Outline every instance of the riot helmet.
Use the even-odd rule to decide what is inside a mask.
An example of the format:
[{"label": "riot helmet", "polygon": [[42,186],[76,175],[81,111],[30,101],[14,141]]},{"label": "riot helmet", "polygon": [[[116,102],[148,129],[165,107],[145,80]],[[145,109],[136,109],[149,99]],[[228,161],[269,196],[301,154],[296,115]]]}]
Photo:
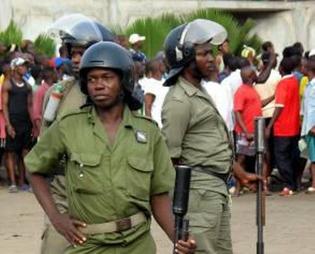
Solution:
[{"label": "riot helmet", "polygon": [[112,42],[98,42],[87,49],[83,55],[81,61],[79,70],[81,91],[88,96],[87,85],[87,72],[93,68],[107,68],[115,71],[120,74],[121,78],[121,82],[126,102],[130,108],[130,109],[135,110],[139,109],[142,105],[141,96],[137,98],[138,94],[138,90],[134,89],[135,82],[133,74],[133,62],[129,51],[117,44]]},{"label": "riot helmet", "polygon": [[166,80],[163,86],[170,86],[174,84],[177,78],[181,72],[190,62],[194,61],[195,57],[195,50],[193,46],[203,44],[208,42],[213,45],[220,45],[225,41],[227,37],[227,33],[224,27],[215,22],[209,20],[201,19],[197,19],[186,24],[181,25],[173,29],[168,35],[165,40],[164,45],[164,49],[167,62],[170,71]]},{"label": "riot helmet", "polygon": [[67,49],[70,56],[71,48],[73,46],[81,46],[87,48],[93,44],[100,41],[114,41],[114,35],[106,28],[98,22],[91,19],[81,14],[72,14],[59,18],[48,30],[48,34],[53,37],[58,38],[64,43]]}]

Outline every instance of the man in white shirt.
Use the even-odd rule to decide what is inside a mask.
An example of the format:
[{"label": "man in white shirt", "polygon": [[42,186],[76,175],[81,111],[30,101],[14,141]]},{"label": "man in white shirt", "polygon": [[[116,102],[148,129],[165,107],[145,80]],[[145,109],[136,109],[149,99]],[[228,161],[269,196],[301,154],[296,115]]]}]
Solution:
[{"label": "man in white shirt", "polygon": [[162,79],[165,68],[162,61],[156,59],[149,62],[146,67],[147,67],[146,74],[147,72],[147,78],[146,83],[144,88],[145,98],[145,115],[150,117],[155,120],[158,124],[160,128],[162,128],[161,113],[163,103],[166,95],[169,89],[168,87],[163,86],[164,80]]}]

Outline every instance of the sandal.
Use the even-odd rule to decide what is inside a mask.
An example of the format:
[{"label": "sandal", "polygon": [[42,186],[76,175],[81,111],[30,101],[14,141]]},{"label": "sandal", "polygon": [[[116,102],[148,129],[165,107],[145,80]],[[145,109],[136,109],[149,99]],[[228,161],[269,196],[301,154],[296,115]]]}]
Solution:
[{"label": "sandal", "polygon": [[312,187],[308,187],[308,189],[304,192],[307,194],[315,194],[315,188],[311,186]]},{"label": "sandal", "polygon": [[278,194],[281,196],[286,197],[294,195],[294,192],[288,188],[287,187],[283,188],[283,190]]}]

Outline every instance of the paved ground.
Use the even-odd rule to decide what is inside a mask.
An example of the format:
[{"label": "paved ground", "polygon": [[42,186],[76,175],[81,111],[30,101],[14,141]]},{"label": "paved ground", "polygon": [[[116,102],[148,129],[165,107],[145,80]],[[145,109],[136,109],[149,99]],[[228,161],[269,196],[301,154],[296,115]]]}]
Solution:
[{"label": "paved ground", "polygon": [[[302,193],[289,198],[281,198],[276,195],[267,198],[267,225],[265,228],[265,254],[311,254],[315,253],[315,195],[306,195]],[[7,254],[37,254],[40,242],[41,229],[43,220],[42,212],[32,194],[28,193],[8,194],[4,188],[0,186],[0,253]],[[234,254],[252,254],[256,253],[255,249],[256,239],[255,212],[255,196],[252,194],[248,194],[241,197],[233,199],[233,217],[232,221],[233,225],[232,229],[233,233]],[[160,254],[171,253],[171,244],[158,227],[154,225],[153,230]]]}]

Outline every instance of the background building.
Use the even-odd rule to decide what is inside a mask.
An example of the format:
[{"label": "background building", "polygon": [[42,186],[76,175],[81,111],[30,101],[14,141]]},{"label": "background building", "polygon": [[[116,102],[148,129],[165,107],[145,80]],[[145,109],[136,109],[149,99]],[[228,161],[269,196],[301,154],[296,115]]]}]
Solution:
[{"label": "background building", "polygon": [[25,38],[33,39],[40,33],[44,32],[54,20],[61,16],[66,14],[79,12],[97,19],[110,26],[117,24],[124,26],[138,18],[147,16],[158,15],[164,12],[173,12],[177,13],[188,12],[200,8],[215,8],[229,11],[236,15],[240,20],[250,17],[256,21],[257,25],[254,32],[261,36],[262,40],[270,40],[274,42],[275,46],[278,51],[285,46],[294,42],[299,41],[303,43],[306,49],[315,48],[315,19],[312,19],[315,13],[315,1],[270,1],[258,0],[240,1],[200,0],[66,0],[56,0],[52,1],[48,0],[1,0],[0,17],[0,29],[4,29],[8,24],[11,18],[22,28]]}]

